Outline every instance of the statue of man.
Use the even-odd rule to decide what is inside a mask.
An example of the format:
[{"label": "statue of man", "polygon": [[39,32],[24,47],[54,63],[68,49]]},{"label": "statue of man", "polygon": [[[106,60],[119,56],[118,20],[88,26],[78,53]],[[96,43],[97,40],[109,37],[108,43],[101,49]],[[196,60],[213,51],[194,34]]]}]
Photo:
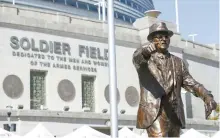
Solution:
[{"label": "statue of man", "polygon": [[182,87],[197,97],[201,98],[204,101],[206,109],[206,119],[211,113],[213,109],[214,111],[217,105],[214,99],[212,94],[201,84],[194,79],[190,74],[183,60],[169,53],[168,49],[173,32],[167,28],[165,23],[161,22],[152,25],[149,29],[149,34],[147,38],[150,43],[136,50],[133,55],[133,62],[138,74],[139,78],[141,92],[140,93],[141,97],[137,117],[137,128],[146,129],[149,137],[179,137],[181,128],[185,128],[185,120],[183,107],[183,103],[181,97],[181,87]]}]

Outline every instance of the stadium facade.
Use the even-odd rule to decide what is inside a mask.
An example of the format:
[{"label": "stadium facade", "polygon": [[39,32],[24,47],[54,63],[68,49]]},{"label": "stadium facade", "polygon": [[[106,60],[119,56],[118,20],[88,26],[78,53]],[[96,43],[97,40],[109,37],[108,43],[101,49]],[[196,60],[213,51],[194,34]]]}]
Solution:
[{"label": "stadium facade", "polygon": [[[29,6],[37,8],[46,9],[56,12],[68,13],[68,14],[91,18],[98,19],[102,19],[103,21],[103,13],[106,17],[107,15],[107,11],[106,4],[107,6],[107,1],[103,0],[15,0],[15,4]],[[144,12],[150,10],[154,10],[154,5],[152,0],[115,0],[114,3],[114,14],[116,21],[121,23],[124,24],[131,24],[138,18],[140,18],[144,16]],[[3,2],[12,3],[13,3],[13,0],[2,0]],[[100,18],[99,16],[98,12],[99,14],[100,12]]]},{"label": "stadium facade", "polygon": [[[5,107],[12,107],[10,121],[11,123],[16,124],[16,134],[24,135],[37,125],[41,121],[55,136],[62,136],[85,124],[89,125],[105,133],[109,133],[110,114],[109,95],[108,86],[109,82],[108,71],[108,28],[106,22],[100,21],[96,18],[88,18],[82,17],[68,13],[55,11],[50,9],[28,6],[23,4],[13,5],[3,0],[0,6],[0,57],[1,67],[0,72],[0,128],[8,123],[7,118],[8,109]],[[149,26],[155,22],[161,21],[157,18],[145,16],[137,18],[135,22],[129,25],[119,22],[115,25],[117,68],[118,103],[119,127],[127,126],[135,131],[136,117],[139,99],[139,86],[137,73],[132,63],[132,55],[135,49],[146,44]],[[172,23],[164,21],[174,33],[171,41],[170,52],[181,58],[189,65],[189,69],[193,77],[203,84],[212,92],[218,102],[219,100],[219,49],[214,47],[209,47],[205,45],[194,43],[182,39],[180,34],[176,32],[176,25]],[[204,105],[201,99],[193,97],[189,92],[182,91],[182,97],[184,102],[187,125],[187,129],[194,128],[202,132],[211,134],[219,129],[219,121],[205,120],[205,114]]]}]

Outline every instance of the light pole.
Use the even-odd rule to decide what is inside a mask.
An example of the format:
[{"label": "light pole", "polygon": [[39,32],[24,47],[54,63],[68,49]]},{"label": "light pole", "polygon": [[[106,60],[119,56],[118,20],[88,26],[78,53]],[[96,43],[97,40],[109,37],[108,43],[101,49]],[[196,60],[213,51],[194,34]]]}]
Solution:
[{"label": "light pole", "polygon": [[115,35],[114,16],[114,0],[108,0],[108,5],[107,3],[108,9],[108,35],[109,59],[109,91],[110,103],[111,123],[111,138],[117,138],[118,136],[118,117],[117,92],[117,83],[116,64],[116,52],[115,39]]},{"label": "light pole", "polygon": [[105,23],[106,19],[106,10],[105,7],[106,9],[106,4],[105,0],[102,0],[102,8],[103,20]]},{"label": "light pole", "polygon": [[101,4],[100,2],[93,4],[98,6],[98,15],[100,21],[101,19],[101,14],[100,10]]},{"label": "light pole", "polygon": [[187,36],[192,37],[192,38],[193,44],[195,40],[195,36],[199,35],[197,34],[190,34]]},{"label": "light pole", "polygon": [[[106,9],[106,4],[105,0],[98,0],[100,1],[94,4],[95,5],[99,6],[98,7],[98,12],[99,20],[101,20],[101,9],[102,9],[102,19],[105,23],[106,19],[106,11],[105,7]],[[102,8],[101,8],[101,7],[102,7]]]},{"label": "light pole", "polygon": [[6,106],[7,110],[8,110],[7,113],[7,118],[9,127],[9,131],[11,131],[11,118],[10,120],[12,109],[13,108],[10,104],[9,106]]},{"label": "light pole", "polygon": [[175,5],[176,17],[176,21],[177,31],[179,34],[179,19],[178,6],[178,0],[175,0]]},{"label": "light pole", "polygon": [[187,48],[188,44],[188,40],[185,41],[185,45]]}]

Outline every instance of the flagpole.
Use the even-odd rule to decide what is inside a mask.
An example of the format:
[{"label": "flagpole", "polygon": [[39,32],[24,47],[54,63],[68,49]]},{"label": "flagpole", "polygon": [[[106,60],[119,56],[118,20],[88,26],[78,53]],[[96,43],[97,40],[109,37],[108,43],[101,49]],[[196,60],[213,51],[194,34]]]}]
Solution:
[{"label": "flagpole", "polygon": [[111,137],[113,138],[117,138],[118,136],[118,113],[117,104],[117,93],[116,95],[117,89],[117,85],[116,68],[116,53],[115,40],[115,36],[114,19],[114,9],[113,4],[114,6],[114,0],[108,0],[108,21],[108,35],[109,53],[109,89],[110,103],[111,121]]},{"label": "flagpole", "polygon": [[100,7],[100,3],[98,3],[98,12],[99,20],[101,20],[101,16]]},{"label": "flagpole", "polygon": [[176,21],[177,31],[179,34],[179,19],[178,6],[178,0],[175,0],[175,4],[176,16]]},{"label": "flagpole", "polygon": [[106,11],[105,6],[106,8],[105,1],[106,0],[102,0],[102,8],[103,20],[105,23],[106,19]]}]

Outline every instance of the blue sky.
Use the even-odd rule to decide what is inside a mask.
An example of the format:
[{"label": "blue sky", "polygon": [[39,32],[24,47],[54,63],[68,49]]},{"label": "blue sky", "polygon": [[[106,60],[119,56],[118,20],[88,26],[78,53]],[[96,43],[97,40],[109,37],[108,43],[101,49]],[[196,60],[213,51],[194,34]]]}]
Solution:
[{"label": "blue sky", "polygon": [[[179,12],[179,16],[180,32],[183,38],[191,40],[191,37],[188,37],[188,34],[193,34],[191,33],[199,34],[195,37],[195,41],[199,43],[206,44],[210,44],[217,43],[219,44],[219,0],[178,0]],[[176,22],[175,13],[175,0],[153,0],[156,11],[157,10],[161,11],[162,13],[159,17],[160,19],[173,22],[174,23]]]}]

